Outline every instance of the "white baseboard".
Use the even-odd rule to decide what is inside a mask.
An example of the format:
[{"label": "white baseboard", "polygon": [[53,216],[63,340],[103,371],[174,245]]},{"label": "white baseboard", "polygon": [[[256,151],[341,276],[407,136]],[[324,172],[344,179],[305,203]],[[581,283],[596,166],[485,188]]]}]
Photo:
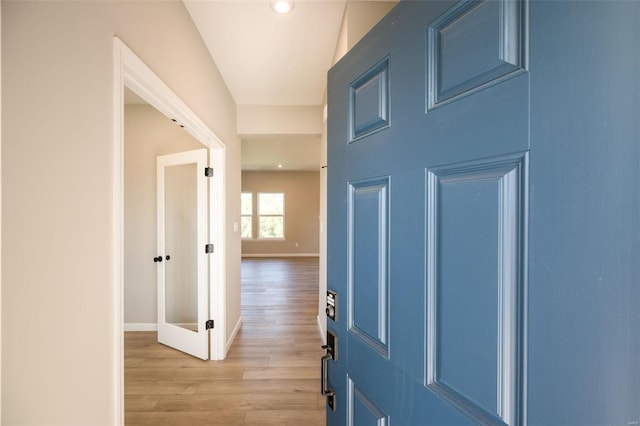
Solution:
[{"label": "white baseboard", "polygon": [[124,323],[124,327],[123,327],[125,332],[138,331],[157,331],[157,323]]},{"label": "white baseboard", "polygon": [[242,317],[240,317],[227,341],[225,351],[225,358],[232,344],[241,328],[242,324]]},{"label": "white baseboard", "polygon": [[319,257],[319,253],[242,253],[242,258],[277,258],[298,257]]},{"label": "white baseboard", "polygon": [[323,323],[320,315],[317,316],[317,321],[318,329],[320,333],[323,344],[324,345],[326,345],[326,319],[324,325]]}]

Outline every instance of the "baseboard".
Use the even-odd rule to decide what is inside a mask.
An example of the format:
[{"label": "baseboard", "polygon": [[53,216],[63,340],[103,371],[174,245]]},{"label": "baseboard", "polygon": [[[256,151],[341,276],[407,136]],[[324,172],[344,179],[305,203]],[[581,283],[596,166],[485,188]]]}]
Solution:
[{"label": "baseboard", "polygon": [[125,332],[144,331],[157,331],[157,323],[124,323],[124,327],[123,327]]},{"label": "baseboard", "polygon": [[323,325],[320,314],[317,317],[317,324],[323,344],[324,346],[326,343],[326,331],[325,326],[326,328],[326,322],[324,326]]},{"label": "baseboard", "polygon": [[298,257],[319,257],[319,253],[254,253],[242,253],[242,258],[277,258]]},{"label": "baseboard", "polygon": [[242,317],[240,317],[237,322],[232,332],[227,341],[225,351],[225,357],[228,352],[232,344],[241,328],[242,324]]}]

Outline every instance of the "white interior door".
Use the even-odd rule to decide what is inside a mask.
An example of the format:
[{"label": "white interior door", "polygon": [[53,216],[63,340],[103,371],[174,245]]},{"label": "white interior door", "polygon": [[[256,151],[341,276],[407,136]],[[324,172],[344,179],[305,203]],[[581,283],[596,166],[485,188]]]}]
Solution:
[{"label": "white interior door", "polygon": [[208,264],[205,251],[207,231],[207,179],[204,173],[207,161],[207,149],[190,151],[157,157],[157,255],[154,260],[158,266],[158,342],[203,359],[209,359],[207,322],[208,310],[207,300],[208,290]]}]

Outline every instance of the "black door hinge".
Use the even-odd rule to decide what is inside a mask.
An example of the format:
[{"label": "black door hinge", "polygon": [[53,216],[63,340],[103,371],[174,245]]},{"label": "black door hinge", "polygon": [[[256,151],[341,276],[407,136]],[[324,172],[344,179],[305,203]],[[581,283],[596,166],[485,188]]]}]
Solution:
[{"label": "black door hinge", "polygon": [[205,167],[205,176],[208,177],[213,177],[214,173],[214,169],[210,167]]},{"label": "black door hinge", "polygon": [[205,249],[205,253],[207,254],[214,253],[214,245],[212,244],[206,244]]},{"label": "black door hinge", "polygon": [[205,324],[206,330],[209,330],[214,328],[214,320],[207,320]]}]

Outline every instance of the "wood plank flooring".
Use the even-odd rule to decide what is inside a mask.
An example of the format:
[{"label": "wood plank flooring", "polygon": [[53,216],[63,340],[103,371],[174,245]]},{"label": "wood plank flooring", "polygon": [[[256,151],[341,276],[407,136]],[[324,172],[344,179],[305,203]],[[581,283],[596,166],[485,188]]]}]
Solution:
[{"label": "wood plank flooring", "polygon": [[223,426],[268,426],[272,425],[313,426],[325,425],[325,401],[319,394],[321,343],[316,321],[318,293],[318,258],[295,258],[289,259],[242,259],[242,306],[243,326],[224,361],[203,361],[157,343],[155,332],[125,332],[125,424],[129,426],[140,425]]}]

